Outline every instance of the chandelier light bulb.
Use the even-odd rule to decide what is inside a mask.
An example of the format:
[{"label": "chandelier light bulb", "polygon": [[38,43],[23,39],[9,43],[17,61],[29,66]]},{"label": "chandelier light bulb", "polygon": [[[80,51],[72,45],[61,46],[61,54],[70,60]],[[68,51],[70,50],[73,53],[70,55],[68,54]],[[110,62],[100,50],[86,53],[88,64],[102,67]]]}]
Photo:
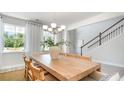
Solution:
[{"label": "chandelier light bulb", "polygon": [[67,27],[65,25],[61,25],[61,29],[65,30],[64,29]]},{"label": "chandelier light bulb", "polygon": [[43,25],[43,27],[42,27],[44,31],[52,32],[52,33],[56,34],[60,32],[65,30],[66,26],[64,25],[57,26],[57,24],[55,23],[51,23],[50,27],[49,25]]},{"label": "chandelier light bulb", "polygon": [[51,23],[51,27],[54,28],[58,27],[57,26],[57,24],[55,23]]},{"label": "chandelier light bulb", "polygon": [[58,28],[59,33],[61,31],[63,30],[60,28]]},{"label": "chandelier light bulb", "polygon": [[43,25],[43,29],[46,30],[48,29],[48,26],[47,25]]},{"label": "chandelier light bulb", "polygon": [[48,31],[53,31],[53,29],[52,28],[48,28]]}]

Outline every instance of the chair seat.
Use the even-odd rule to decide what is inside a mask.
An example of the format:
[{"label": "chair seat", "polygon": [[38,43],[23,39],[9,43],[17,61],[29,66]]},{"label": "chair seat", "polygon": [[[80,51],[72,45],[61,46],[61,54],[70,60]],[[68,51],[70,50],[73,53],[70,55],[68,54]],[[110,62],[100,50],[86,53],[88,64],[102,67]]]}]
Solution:
[{"label": "chair seat", "polygon": [[48,75],[45,75],[45,81],[59,81],[57,78],[50,74],[46,74]]},{"label": "chair seat", "polygon": [[[50,74],[46,74],[48,75],[45,75],[45,81],[59,81],[57,78]],[[30,70],[29,72],[29,76],[28,74],[29,80],[31,80],[32,74]],[[36,80],[34,81],[42,81],[38,79]]]},{"label": "chair seat", "polygon": [[33,60],[29,58],[29,60],[26,56],[22,57],[24,58],[25,66],[25,76],[27,80],[38,81],[45,81],[43,80],[48,81],[56,81],[59,79],[57,79],[53,76],[51,75],[44,69],[34,61],[31,61]]},{"label": "chair seat", "polygon": [[86,77],[81,79],[80,81],[108,81],[111,77],[111,76],[102,72],[96,71],[94,71],[94,72],[90,74],[90,75]]},{"label": "chair seat", "polygon": [[[35,63],[32,64],[38,68],[42,68],[43,69],[39,64]],[[48,73],[45,69],[44,72],[45,75],[48,74]]]}]

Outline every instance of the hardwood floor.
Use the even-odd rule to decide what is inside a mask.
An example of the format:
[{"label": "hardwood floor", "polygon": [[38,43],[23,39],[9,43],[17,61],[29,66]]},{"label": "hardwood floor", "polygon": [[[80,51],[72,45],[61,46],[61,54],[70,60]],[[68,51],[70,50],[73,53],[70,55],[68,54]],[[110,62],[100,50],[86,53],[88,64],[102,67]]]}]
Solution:
[{"label": "hardwood floor", "polygon": [[[0,81],[26,81],[26,79],[24,77],[24,69],[22,70],[14,71],[5,73],[1,73],[0,76]],[[122,77],[124,74],[124,68],[118,67],[107,65],[102,64],[102,70],[101,68],[102,72],[113,75],[114,74],[118,72],[119,72],[120,76]]]},{"label": "hardwood floor", "polygon": [[26,81],[26,79],[24,77],[24,68],[23,70],[11,71],[12,72],[1,73],[0,76],[0,81]]},{"label": "hardwood floor", "polygon": [[113,75],[118,72],[120,75],[120,77],[124,76],[124,68],[120,67],[119,67],[108,65],[103,64],[101,65],[102,67],[101,71],[108,74]]}]

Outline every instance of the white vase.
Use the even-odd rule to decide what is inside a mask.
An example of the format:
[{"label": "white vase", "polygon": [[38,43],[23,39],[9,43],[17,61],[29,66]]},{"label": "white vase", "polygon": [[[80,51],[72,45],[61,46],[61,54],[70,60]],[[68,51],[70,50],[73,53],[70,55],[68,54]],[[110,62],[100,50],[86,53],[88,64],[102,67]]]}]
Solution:
[{"label": "white vase", "polygon": [[59,47],[57,46],[53,46],[49,48],[49,52],[50,52],[51,59],[58,59],[59,57]]}]

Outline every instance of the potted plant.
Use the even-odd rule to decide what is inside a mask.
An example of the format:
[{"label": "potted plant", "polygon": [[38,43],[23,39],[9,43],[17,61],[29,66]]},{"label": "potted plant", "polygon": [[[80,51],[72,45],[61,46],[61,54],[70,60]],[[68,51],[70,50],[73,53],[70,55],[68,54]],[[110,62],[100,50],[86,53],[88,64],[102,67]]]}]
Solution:
[{"label": "potted plant", "polygon": [[61,50],[63,45],[70,46],[71,43],[67,41],[61,40],[60,42],[54,43],[54,40],[50,37],[48,37],[45,41],[45,38],[43,42],[41,42],[41,47],[42,45],[44,49],[46,45],[48,48],[49,46],[49,49],[50,55],[52,59],[58,59],[60,51],[60,48]]}]

